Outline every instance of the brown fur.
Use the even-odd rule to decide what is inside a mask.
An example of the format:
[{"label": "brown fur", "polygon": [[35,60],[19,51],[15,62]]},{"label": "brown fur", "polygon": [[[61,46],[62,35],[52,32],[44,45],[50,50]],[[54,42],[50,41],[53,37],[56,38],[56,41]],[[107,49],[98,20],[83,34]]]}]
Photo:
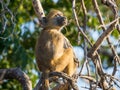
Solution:
[{"label": "brown fur", "polygon": [[[73,50],[73,49],[67,38],[60,32],[61,28],[64,27],[67,23],[67,21],[66,17],[63,16],[63,13],[57,10],[53,10],[47,15],[46,20],[45,26],[44,28],[41,32],[37,41],[36,48],[36,60],[38,67],[41,72],[43,72],[45,79],[45,85],[46,87],[49,86],[48,77],[49,72],[53,71],[64,72],[66,73],[70,76],[72,76],[75,72],[77,66],[75,61],[74,60],[75,56]],[[60,22],[59,20],[60,17]],[[48,89],[43,89],[46,90]],[[57,16],[58,15],[60,16]]]}]

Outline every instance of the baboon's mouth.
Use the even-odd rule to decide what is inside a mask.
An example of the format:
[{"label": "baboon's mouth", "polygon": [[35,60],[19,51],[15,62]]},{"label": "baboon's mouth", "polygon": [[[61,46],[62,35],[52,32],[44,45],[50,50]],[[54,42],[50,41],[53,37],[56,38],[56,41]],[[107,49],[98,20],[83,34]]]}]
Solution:
[{"label": "baboon's mouth", "polygon": [[67,25],[67,20],[65,20],[61,23],[63,23],[63,25]]},{"label": "baboon's mouth", "polygon": [[61,26],[67,25],[67,19],[61,18],[60,20],[59,18],[58,25]]}]

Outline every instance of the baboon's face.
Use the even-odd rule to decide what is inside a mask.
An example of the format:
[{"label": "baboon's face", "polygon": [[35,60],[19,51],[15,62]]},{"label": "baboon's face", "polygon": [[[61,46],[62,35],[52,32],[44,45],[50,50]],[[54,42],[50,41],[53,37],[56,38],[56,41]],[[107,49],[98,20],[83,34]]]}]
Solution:
[{"label": "baboon's face", "polygon": [[57,13],[54,15],[53,22],[56,26],[63,26],[67,24],[67,20],[66,17],[58,13]]},{"label": "baboon's face", "polygon": [[63,13],[57,10],[52,10],[54,11],[51,11],[48,15],[46,19],[47,19],[47,27],[51,27],[57,29],[59,29],[65,26],[66,24],[67,26],[67,19],[64,15],[63,17]]}]

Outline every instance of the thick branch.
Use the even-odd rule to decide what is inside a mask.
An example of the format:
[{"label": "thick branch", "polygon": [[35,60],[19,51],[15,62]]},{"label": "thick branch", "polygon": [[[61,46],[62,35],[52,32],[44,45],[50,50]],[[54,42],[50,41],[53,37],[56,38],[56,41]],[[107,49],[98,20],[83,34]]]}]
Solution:
[{"label": "thick branch", "polygon": [[[66,74],[62,72],[50,72],[49,77],[49,78],[52,77],[56,76],[61,77],[66,80],[68,81],[68,82],[71,86],[73,90],[79,90],[77,84],[76,86],[74,78],[70,77]],[[41,90],[42,87],[41,86],[43,79],[42,77],[41,77],[34,89],[35,90]]]},{"label": "thick branch", "polygon": [[93,57],[97,54],[94,53],[97,51],[104,39],[106,39],[110,33],[114,30],[113,28],[116,22],[116,21],[115,19],[114,23],[109,26],[107,30],[102,33],[102,35],[101,35],[93,46],[88,54],[89,57]]},{"label": "thick branch", "polygon": [[0,81],[6,79],[15,79],[19,81],[21,83],[23,90],[32,90],[32,85],[30,80],[28,76],[19,68],[11,68],[9,69],[0,69]]},{"label": "thick branch", "polygon": [[40,19],[45,16],[41,3],[39,0],[32,0],[32,2],[35,12],[37,15],[39,19]]},{"label": "thick branch", "polygon": [[[115,3],[116,2],[114,2],[110,0],[101,0],[103,4],[104,4],[108,6],[112,9],[114,16],[115,21],[116,19],[116,24],[119,20],[117,7]],[[97,14],[97,16],[99,20],[99,21],[102,26],[103,31],[107,30],[106,29],[104,22],[102,18],[101,12],[100,11],[96,0],[92,0],[93,2],[94,7]],[[118,56],[116,52],[115,53],[115,48],[114,47],[111,43],[109,38],[108,37],[106,38],[109,45],[111,49],[113,54],[115,55],[113,56],[116,56],[119,63],[120,63],[119,57]]]},{"label": "thick branch", "polygon": [[41,21],[44,19],[42,18],[46,16],[45,15],[41,4],[40,0],[32,0],[33,7],[38,18],[40,22],[39,22],[42,28],[43,27],[44,27],[43,23]]}]

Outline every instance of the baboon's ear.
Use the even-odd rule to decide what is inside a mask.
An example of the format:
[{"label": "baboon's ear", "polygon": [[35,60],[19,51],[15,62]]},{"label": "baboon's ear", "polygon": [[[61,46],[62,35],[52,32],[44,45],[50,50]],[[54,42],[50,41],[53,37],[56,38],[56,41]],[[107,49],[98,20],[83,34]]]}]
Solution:
[{"label": "baboon's ear", "polygon": [[40,25],[43,27],[45,27],[47,23],[47,18],[45,17],[41,17],[43,18],[39,19]]}]

